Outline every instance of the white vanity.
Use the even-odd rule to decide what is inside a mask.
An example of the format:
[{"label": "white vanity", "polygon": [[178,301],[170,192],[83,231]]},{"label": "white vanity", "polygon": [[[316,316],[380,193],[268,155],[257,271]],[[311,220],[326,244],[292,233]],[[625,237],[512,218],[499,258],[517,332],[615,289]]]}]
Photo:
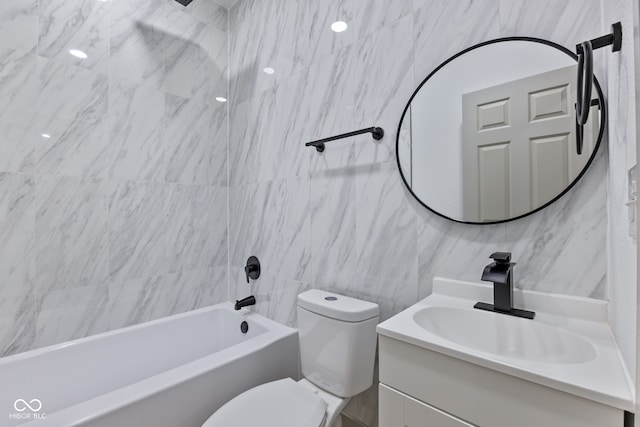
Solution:
[{"label": "white vanity", "polygon": [[607,321],[607,302],[590,299],[515,290],[514,306],[537,312],[533,320],[473,309],[477,301],[493,302],[492,286],[435,278],[432,295],[379,325],[380,382],[379,387],[380,427],[454,427],[469,426],[492,427],[624,427],[625,411],[633,411],[633,399],[629,379]]}]

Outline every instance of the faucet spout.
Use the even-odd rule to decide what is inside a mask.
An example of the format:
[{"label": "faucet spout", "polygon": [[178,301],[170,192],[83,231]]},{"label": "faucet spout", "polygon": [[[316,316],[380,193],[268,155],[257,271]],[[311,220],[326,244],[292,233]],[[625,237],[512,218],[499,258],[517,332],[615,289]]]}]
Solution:
[{"label": "faucet spout", "polygon": [[482,280],[492,281],[494,286],[494,309],[499,312],[510,313],[513,309],[513,293],[512,268],[511,264],[507,269],[501,269],[491,272],[485,280],[484,275]]},{"label": "faucet spout", "polygon": [[236,300],[234,308],[236,309],[234,310],[239,310],[244,307],[250,306],[256,304],[256,300],[254,296],[250,296],[240,300]]},{"label": "faucet spout", "polygon": [[494,310],[499,312],[510,313],[513,308],[513,276],[512,271],[516,263],[510,263],[510,254],[501,259],[493,254],[492,256],[496,261],[486,266],[483,272],[481,280],[486,281],[493,282],[494,286]]},{"label": "faucet spout", "polygon": [[511,275],[511,271],[513,267],[516,263],[511,263],[506,265],[500,264],[494,262],[490,264],[485,267],[481,279],[482,281],[486,281],[503,284],[507,284],[509,280]]}]

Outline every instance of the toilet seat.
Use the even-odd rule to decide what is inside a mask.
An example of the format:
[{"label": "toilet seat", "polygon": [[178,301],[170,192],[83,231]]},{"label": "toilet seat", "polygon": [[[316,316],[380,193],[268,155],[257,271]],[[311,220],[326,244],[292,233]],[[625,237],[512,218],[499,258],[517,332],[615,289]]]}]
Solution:
[{"label": "toilet seat", "polygon": [[322,425],[325,418],[327,405],[325,401],[306,387],[289,378],[286,378],[257,386],[239,395],[224,405],[205,422],[202,427],[256,427],[318,427]]}]

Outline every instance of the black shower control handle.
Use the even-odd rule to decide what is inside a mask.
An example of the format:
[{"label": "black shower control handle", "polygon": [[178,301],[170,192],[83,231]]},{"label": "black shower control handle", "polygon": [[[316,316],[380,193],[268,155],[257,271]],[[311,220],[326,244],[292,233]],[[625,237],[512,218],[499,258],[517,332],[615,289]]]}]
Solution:
[{"label": "black shower control handle", "polygon": [[255,280],[259,278],[261,271],[260,263],[257,257],[252,256],[248,258],[245,268],[244,266],[247,283],[250,283],[250,279]]},{"label": "black shower control handle", "polygon": [[250,283],[250,274],[254,272],[252,271],[255,271],[256,266],[246,266],[244,267],[246,278],[247,283]]}]

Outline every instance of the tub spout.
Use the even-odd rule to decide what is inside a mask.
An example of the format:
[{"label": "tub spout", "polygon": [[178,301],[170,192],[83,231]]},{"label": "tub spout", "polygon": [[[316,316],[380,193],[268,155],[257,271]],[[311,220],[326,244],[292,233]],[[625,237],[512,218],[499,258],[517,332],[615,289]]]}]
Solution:
[{"label": "tub spout", "polygon": [[256,301],[254,296],[250,296],[240,300],[236,300],[235,306],[235,310],[239,310],[243,307],[254,305],[256,304]]}]

